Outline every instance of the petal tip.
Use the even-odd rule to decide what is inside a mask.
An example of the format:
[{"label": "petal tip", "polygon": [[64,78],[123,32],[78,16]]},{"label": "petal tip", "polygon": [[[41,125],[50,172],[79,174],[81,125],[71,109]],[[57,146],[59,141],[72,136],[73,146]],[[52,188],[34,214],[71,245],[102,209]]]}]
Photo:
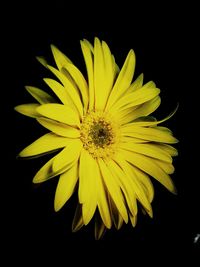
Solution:
[{"label": "petal tip", "polygon": [[171,191],[174,195],[178,195],[178,192],[175,186],[174,186],[172,190]]},{"label": "petal tip", "polygon": [[47,67],[48,64],[44,57],[38,56],[36,56],[36,60],[45,67]]},{"label": "petal tip", "polygon": [[36,184],[41,183],[41,180],[40,180],[35,176],[32,181],[35,185]]},{"label": "petal tip", "polygon": [[58,203],[54,201],[54,211],[57,212],[62,208],[62,206],[58,204]]}]

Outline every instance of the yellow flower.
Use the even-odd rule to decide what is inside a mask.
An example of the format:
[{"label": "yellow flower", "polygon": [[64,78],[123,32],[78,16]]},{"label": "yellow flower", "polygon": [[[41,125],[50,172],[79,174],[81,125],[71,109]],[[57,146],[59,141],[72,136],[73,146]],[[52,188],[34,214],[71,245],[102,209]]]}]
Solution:
[{"label": "yellow flower", "polygon": [[167,188],[170,192],[175,193],[175,187],[169,175],[173,173],[172,157],[177,155],[177,150],[170,145],[178,142],[168,128],[158,125],[171,117],[175,111],[163,120],[158,121],[153,117],[149,115],[155,111],[160,104],[159,90],[153,81],[143,84],[143,73],[132,83],[135,67],[135,55],[133,49],[129,52],[121,69],[116,64],[115,59],[106,43],[95,37],[94,46],[86,40],[81,41],[81,47],[87,70],[87,82],[77,67],[60,51],[53,44],[51,48],[57,67],[50,66],[42,57],[37,59],[56,76],[57,80],[48,78],[43,79],[53,92],[54,97],[35,87],[27,86],[27,90],[39,103],[26,104],[15,107],[16,111],[34,118],[51,132],[44,135],[20,152],[19,157],[29,157],[40,156],[58,150],[60,151],[42,167],[36,174],[33,180],[34,183],[40,183],[59,175],[59,180],[56,190],[54,203],[55,211],[60,210],[77,188],[79,201],[72,225],[73,232],[79,230],[83,225],[87,225],[95,215],[95,236],[97,240],[102,236],[106,229],[110,229],[113,223],[117,229],[129,221],[135,226],[138,211],[137,202],[141,205],[143,210],[151,217],[153,217],[151,203],[154,196],[154,189],[149,176],[154,178]]}]

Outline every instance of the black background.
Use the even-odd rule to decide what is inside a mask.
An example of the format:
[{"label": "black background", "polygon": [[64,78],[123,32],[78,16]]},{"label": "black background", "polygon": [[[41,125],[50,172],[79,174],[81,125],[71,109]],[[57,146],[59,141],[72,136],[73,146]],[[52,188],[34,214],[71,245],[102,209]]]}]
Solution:
[{"label": "black background", "polygon": [[[78,3],[70,4],[66,1],[58,1],[53,4],[42,5],[29,3],[21,5],[12,6],[12,11],[6,7],[6,17],[2,23],[5,35],[2,52],[2,59],[5,55],[5,71],[7,100],[2,101],[6,109],[5,121],[8,130],[4,133],[9,140],[6,146],[6,174],[3,179],[8,183],[6,190],[2,187],[2,196],[5,192],[4,203],[9,204],[6,209],[7,243],[7,248],[20,252],[17,257],[21,258],[26,250],[33,258],[35,254],[45,252],[50,256],[50,251],[54,251],[54,255],[59,257],[62,249],[68,256],[74,253],[79,252],[91,245],[100,259],[104,255],[111,255],[116,258],[129,260],[135,253],[152,250],[152,259],[158,255],[158,249],[168,255],[175,251],[198,251],[200,242],[194,244],[194,238],[200,231],[199,208],[199,189],[198,184],[199,176],[198,167],[199,163],[198,120],[198,93],[199,89],[198,82],[199,56],[197,36],[198,23],[195,6],[171,5],[173,4],[152,5],[129,3],[119,3],[109,7],[108,3],[98,2],[86,5]],[[174,131],[174,135],[181,141],[177,145],[180,154],[174,161],[176,171],[172,176],[178,191],[178,195],[174,196],[157,183],[153,181],[155,188],[155,198],[152,204],[155,218],[151,219],[139,213],[137,226],[133,229],[129,224],[123,226],[120,231],[113,229],[107,232],[102,240],[94,241],[94,226],[92,222],[77,233],[71,233],[71,224],[78,196],[74,195],[60,212],[55,213],[53,209],[54,194],[57,181],[57,177],[38,186],[32,185],[32,179],[37,170],[47,161],[49,157],[30,160],[15,160],[19,151],[46,132],[43,128],[30,118],[22,116],[13,111],[13,107],[19,104],[31,102],[31,98],[24,88],[25,84],[46,88],[42,78],[52,76],[36,61],[35,56],[43,55],[53,64],[50,48],[51,43],[55,44],[62,51],[85,73],[85,67],[80,48],[79,40],[85,38],[92,42],[95,36],[106,41],[115,57],[119,66],[121,66],[129,50],[133,48],[136,54],[136,76],[143,72],[145,82],[153,80],[161,90],[162,103],[156,114],[157,118],[162,118],[170,113],[179,102],[179,108],[176,115],[164,124]],[[89,248],[85,257],[89,260],[90,253]],[[12,119],[8,120],[9,115]]]}]

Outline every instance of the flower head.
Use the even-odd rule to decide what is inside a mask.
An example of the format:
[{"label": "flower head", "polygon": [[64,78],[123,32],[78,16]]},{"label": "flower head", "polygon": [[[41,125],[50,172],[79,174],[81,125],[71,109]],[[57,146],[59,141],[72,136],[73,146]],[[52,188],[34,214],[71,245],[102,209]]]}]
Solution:
[{"label": "flower head", "polygon": [[106,230],[110,229],[113,223],[118,230],[122,225],[130,220],[135,227],[139,202],[143,210],[151,217],[153,216],[151,204],[154,196],[154,189],[150,177],[154,178],[167,188],[172,193],[176,192],[174,185],[169,175],[173,173],[172,157],[177,155],[177,150],[170,145],[178,142],[168,128],[158,125],[171,117],[174,112],[164,119],[159,121],[149,115],[155,111],[160,104],[159,90],[153,81],[143,84],[143,73],[132,83],[135,67],[135,54],[131,49],[121,69],[117,66],[114,57],[106,43],[95,37],[94,46],[86,40],[81,41],[81,47],[87,70],[87,80],[69,58],[67,57],[53,45],[51,47],[57,68],[51,66],[42,58],[37,59],[56,76],[57,80],[46,78],[45,82],[53,91],[51,95],[38,88],[30,86],[26,87],[27,91],[36,99],[37,103],[26,104],[15,107],[16,111],[33,118],[50,131],[38,139],[20,152],[19,156],[24,157],[40,156],[58,150],[57,154],[44,165],[36,174],[33,180],[34,183],[41,183],[59,175],[58,185],[56,189],[54,205],[56,211],[60,210],[78,187],[78,204],[72,225],[73,231],[79,230],[83,225],[87,225],[94,216],[96,217],[95,224],[95,236],[98,240]]}]

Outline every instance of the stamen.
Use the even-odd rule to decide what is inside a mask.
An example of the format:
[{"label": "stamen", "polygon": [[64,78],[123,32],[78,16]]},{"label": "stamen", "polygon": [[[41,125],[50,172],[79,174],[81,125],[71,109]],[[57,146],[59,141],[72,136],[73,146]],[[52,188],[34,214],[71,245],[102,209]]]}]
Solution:
[{"label": "stamen", "polygon": [[80,137],[83,143],[84,148],[95,158],[99,157],[104,158],[110,158],[114,153],[115,149],[114,149],[118,138],[117,137],[117,128],[114,122],[109,118],[107,114],[105,114],[102,112],[89,112],[84,118],[81,127],[81,137]]}]

